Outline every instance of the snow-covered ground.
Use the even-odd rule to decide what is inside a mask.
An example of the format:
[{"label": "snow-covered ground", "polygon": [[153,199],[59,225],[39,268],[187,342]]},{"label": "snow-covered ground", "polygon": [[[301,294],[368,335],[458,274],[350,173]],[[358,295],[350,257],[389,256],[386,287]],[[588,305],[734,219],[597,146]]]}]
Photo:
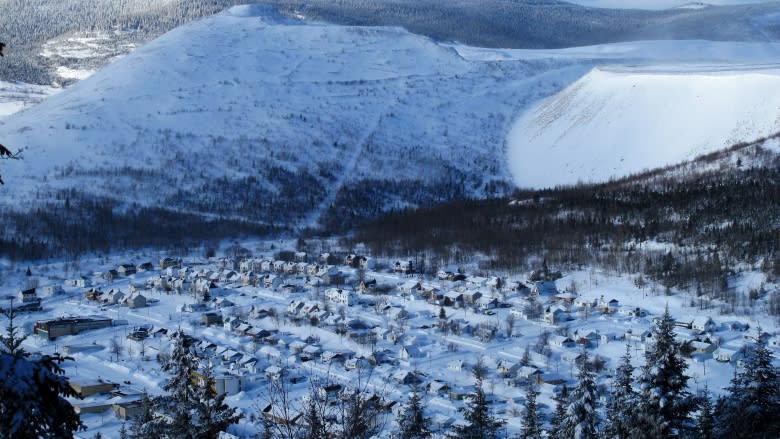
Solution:
[{"label": "snow-covered ground", "polygon": [[508,138],[510,168],[520,186],[551,187],[556,185],[604,181],[610,178],[677,163],[701,154],[721,149],[743,140],[770,135],[780,130],[780,70],[774,67],[668,66],[605,68],[595,69],[560,93],[543,101],[520,118],[513,127]]},{"label": "snow-covered ground", "polygon": [[[183,26],[138,49],[33,108],[4,118],[0,132],[6,146],[24,145],[28,151],[25,160],[3,165],[3,179],[14,184],[13,201],[70,187],[145,205],[158,205],[178,196],[175,191],[190,188],[196,194],[217,178],[244,179],[274,167],[311,175],[317,182],[321,201],[300,215],[299,226],[313,225],[343,186],[365,179],[448,182],[455,173],[472,179],[466,190],[472,196],[486,196],[491,182],[529,186],[546,186],[625,174],[763,135],[775,128],[773,64],[780,58],[779,44],[690,41],[637,42],[555,50],[497,50],[438,43],[397,28],[354,27],[302,22],[281,18],[265,7],[244,6]],[[102,35],[66,38],[44,51],[51,57],[85,57],[100,48]],[[150,176],[141,182],[116,175],[117,170],[143,168]],[[77,78],[89,73],[63,66],[62,75]],[[284,192],[285,188],[267,184],[270,193]],[[584,148],[580,140],[587,139],[594,149]],[[387,199],[387,203],[403,206],[404,201]]]},{"label": "snow-covered ground", "polygon": [[[239,408],[248,416],[232,431],[242,437],[258,428],[248,420],[266,402],[268,385],[267,367],[282,366],[292,375],[315,377],[347,385],[356,383],[357,372],[338,362],[327,363],[318,357],[306,362],[293,352],[303,346],[317,346],[321,351],[348,352],[365,357],[383,349],[393,361],[372,368],[368,386],[394,400],[404,403],[409,387],[393,382],[395,374],[416,369],[424,373],[423,386],[438,380],[464,393],[473,381],[468,369],[481,357],[489,371],[485,389],[496,402],[492,407],[500,417],[509,418],[509,433],[519,430],[520,417],[512,414],[521,409],[525,389],[498,375],[497,367],[500,362],[515,366],[531,346],[531,366],[540,369],[546,382],[572,381],[575,374],[573,360],[583,347],[547,345],[543,356],[532,351],[542,334],[567,334],[573,341],[597,333],[589,350],[590,357],[600,356],[607,364],[599,382],[610,385],[604,375],[614,368],[629,343],[636,367],[643,364],[645,343],[640,336],[667,307],[678,321],[691,321],[697,317],[712,317],[714,325],[706,335],[682,327],[677,330],[679,340],[701,340],[735,350],[747,343],[758,325],[773,337],[775,357],[780,353],[778,322],[759,311],[743,315],[720,315],[718,301],[703,309],[693,297],[674,291],[667,296],[661,287],[650,283],[639,290],[631,277],[586,270],[568,273],[556,283],[559,290],[576,289],[574,305],[557,304],[569,309],[568,320],[553,324],[517,317],[511,338],[506,335],[507,314],[523,309],[529,293],[512,289],[525,278],[504,278],[505,289],[499,291],[489,286],[489,278],[474,277],[459,283],[391,273],[387,269],[365,271],[365,277],[391,289],[381,295],[358,296],[361,303],[343,307],[347,321],[360,320],[380,331],[376,344],[360,344],[349,336],[337,335],[335,322],[342,307],[324,299],[326,286],[305,286],[305,275],[287,274],[284,281],[299,289],[291,294],[278,287],[246,286],[238,282],[216,280],[209,294],[214,301],[229,300],[234,305],[219,309],[212,302],[205,311],[218,312],[225,320],[238,315],[252,327],[274,332],[273,342],[253,342],[251,338],[221,326],[204,327],[200,324],[202,312],[183,312],[181,306],[198,302],[187,290],[180,294],[152,289],[151,284],[162,277],[173,279],[227,272],[218,259],[206,260],[193,255],[184,257],[187,274],[159,269],[156,262],[165,255],[150,250],[69,261],[53,261],[30,266],[32,277],[24,276],[28,267],[4,262],[0,267],[0,297],[15,296],[23,288],[37,283],[44,312],[21,315],[17,323],[29,334],[35,321],[67,316],[102,316],[116,321],[114,326],[50,340],[32,334],[25,343],[29,351],[70,352],[74,360],[65,364],[66,373],[75,382],[109,381],[118,384],[123,399],[135,399],[141,393],[161,394],[166,377],[154,360],[157,353],[169,349],[171,341],[159,334],[139,343],[126,337],[137,327],[173,330],[179,328],[201,340],[214,343],[219,351],[228,348],[258,360],[256,371],[232,369],[214,353],[207,356],[219,372],[242,376],[241,391],[228,398],[229,404]],[[446,318],[474,328],[483,323],[499,328],[494,340],[488,341],[466,333],[444,333],[434,327],[439,321],[440,306],[426,302],[418,292],[403,295],[404,285],[412,286],[419,281],[424,289],[438,288],[442,294],[478,291],[507,305],[482,314],[466,308],[444,307]],[[720,395],[734,373],[735,362],[719,362],[710,354],[695,354],[688,360],[691,391],[704,389]],[[153,303],[146,307],[134,309],[87,300],[85,293],[92,288],[129,294],[131,285]],[[427,415],[458,419],[463,402],[434,391],[424,394]],[[122,423],[108,410],[82,416],[89,428],[83,437],[91,437],[97,431],[113,438]],[[285,315],[293,299],[331,310],[314,326],[305,318],[298,324]],[[732,284],[740,297],[755,287],[776,288],[761,274],[746,272]],[[149,262],[156,268],[107,281],[100,275],[120,264]],[[52,295],[44,293],[46,286],[61,285],[84,274],[94,284],[90,287],[65,286],[63,292]],[[554,406],[552,398],[556,384],[540,384],[543,412],[549,414]],[[578,304],[614,300],[620,305],[608,315],[595,308],[587,311]],[[256,258],[272,257],[271,242],[255,242],[244,247],[254,250]],[[347,266],[336,266],[346,277],[345,288],[356,282],[357,271]],[[421,355],[405,360],[401,357],[401,346],[416,346]],[[309,390],[307,381],[292,386],[293,397],[299,398]],[[106,402],[110,395],[93,395],[78,404]],[[273,308],[279,312],[280,319],[255,314]],[[111,349],[114,338],[122,346],[119,359]],[[747,331],[728,329],[736,322],[751,326]],[[539,302],[552,305],[553,296],[543,294]],[[406,321],[395,317],[402,308],[410,315]],[[369,304],[387,299],[387,309]],[[638,308],[646,314],[640,317],[627,315]],[[393,260],[377,262],[392,267]],[[0,315],[0,326],[5,326],[5,317]],[[290,245],[274,241],[275,246]]]}]

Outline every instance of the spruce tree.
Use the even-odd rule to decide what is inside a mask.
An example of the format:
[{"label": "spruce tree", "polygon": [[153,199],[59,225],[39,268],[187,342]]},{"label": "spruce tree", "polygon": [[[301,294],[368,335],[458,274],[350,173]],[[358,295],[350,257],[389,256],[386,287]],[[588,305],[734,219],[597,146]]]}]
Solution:
[{"label": "spruce tree", "polygon": [[310,389],[309,397],[305,402],[302,416],[304,425],[303,432],[303,439],[328,439],[331,435],[327,419],[327,406],[325,401],[320,400],[314,387]]},{"label": "spruce tree", "polygon": [[77,397],[76,393],[70,386],[60,365],[68,358],[57,355],[32,356],[20,346],[25,338],[14,324],[15,312],[12,306],[7,313],[9,320],[5,334],[0,337],[0,439],[38,439],[72,437],[74,432],[84,428],[81,420],[65,397]]},{"label": "spruce tree", "polygon": [[714,429],[713,408],[709,393],[706,389],[699,399],[699,413],[697,418],[696,439],[714,439]]},{"label": "spruce tree", "polygon": [[534,388],[533,384],[529,384],[526,391],[526,395],[525,408],[523,416],[523,424],[520,438],[525,439],[541,439],[541,435],[542,431],[540,425],[538,408],[536,400],[538,393]]},{"label": "spruce tree", "polygon": [[505,421],[495,418],[492,414],[483,387],[483,381],[486,370],[481,360],[471,369],[475,379],[475,391],[470,397],[463,411],[466,425],[456,426],[449,437],[460,439],[494,439],[498,437],[499,429],[504,425]]},{"label": "spruce tree", "polygon": [[561,429],[566,418],[566,409],[568,405],[568,401],[569,393],[568,388],[565,383],[559,392],[553,397],[556,402],[555,410],[550,422],[549,438],[557,438],[561,436]]},{"label": "spruce tree", "polygon": [[632,408],[637,404],[636,395],[632,386],[634,368],[631,363],[630,345],[626,344],[626,354],[621,359],[621,363],[616,370],[609,402],[606,408],[606,417],[604,431],[605,437],[616,439],[629,439],[632,425]]},{"label": "spruce tree", "polygon": [[721,437],[767,439],[780,437],[780,372],[773,365],[772,353],[766,347],[761,340],[759,335],[754,344],[748,347],[744,359],[744,365],[732,380],[728,389],[728,395],[718,401],[716,412],[718,423],[717,431]]},{"label": "spruce tree", "polygon": [[163,387],[168,394],[165,406],[172,419],[168,429],[171,436],[184,438],[194,436],[195,432],[193,428],[193,409],[192,405],[197,395],[193,385],[199,365],[198,359],[191,350],[187,338],[182,332],[179,331],[173,334],[174,348],[168,361],[161,366],[163,370],[172,374]]},{"label": "spruce tree", "polygon": [[423,439],[430,438],[432,434],[428,428],[429,419],[424,416],[424,410],[422,405],[418,387],[417,385],[412,385],[412,392],[408,395],[408,400],[403,410],[403,414],[399,422],[399,430],[398,439]]},{"label": "spruce tree", "polygon": [[570,393],[569,402],[566,408],[566,417],[561,424],[558,439],[597,439],[599,435],[599,429],[600,419],[598,413],[598,403],[595,376],[589,365],[587,352],[585,351],[578,365],[577,383]]},{"label": "spruce tree", "polygon": [[662,317],[656,321],[652,329],[652,342],[645,352],[645,364],[642,368],[639,378],[639,394],[640,404],[636,404],[634,427],[634,432],[641,437],[668,437],[682,435],[691,412],[695,407],[695,400],[687,390],[688,376],[684,374],[687,366],[680,352],[680,343],[676,340],[674,331],[675,321],[670,315],[667,307]]},{"label": "spruce tree", "polygon": [[162,437],[162,432],[164,428],[164,423],[155,417],[155,400],[152,399],[145,393],[140,401],[141,411],[131,422],[129,435],[130,439],[158,439]]},{"label": "spruce tree", "polygon": [[193,419],[197,433],[193,435],[193,439],[207,439],[216,437],[221,431],[225,431],[229,425],[237,423],[241,417],[236,411],[224,402],[225,394],[217,394],[214,384],[214,376],[211,368],[207,366],[202,370],[201,377],[196,383]]},{"label": "spruce tree", "polygon": [[170,358],[163,366],[163,370],[170,372],[172,376],[163,387],[169,393],[165,405],[172,418],[172,422],[166,429],[169,436],[174,438],[203,439],[212,438],[232,424],[238,422],[240,416],[231,408],[224,403],[224,395],[217,395],[214,386],[214,377],[209,366],[200,370],[200,362],[197,356],[192,351],[187,338],[183,333],[179,332],[174,335],[174,348]]}]

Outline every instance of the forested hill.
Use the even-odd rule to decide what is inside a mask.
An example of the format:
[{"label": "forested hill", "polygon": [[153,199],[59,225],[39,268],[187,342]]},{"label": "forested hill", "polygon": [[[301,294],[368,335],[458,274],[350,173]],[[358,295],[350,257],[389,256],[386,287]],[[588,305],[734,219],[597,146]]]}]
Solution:
[{"label": "forested hill", "polygon": [[[28,0],[20,2],[0,2],[0,41],[7,43],[6,56],[0,66],[0,80],[42,84],[73,80],[56,75],[57,68],[96,69],[130,50],[176,27],[238,4],[253,3],[271,3],[290,16],[350,25],[401,26],[413,32],[439,39],[486,47],[529,48],[553,48],[589,45],[610,42],[664,39],[698,39],[716,41],[780,41],[780,28],[775,17],[780,8],[776,2],[748,5],[650,11],[589,8],[555,0],[488,0],[476,2],[469,0],[442,1],[434,0],[313,0],[304,2],[296,0],[173,0],[161,2],[154,0],[72,0],[66,1]],[[49,44],[58,47],[85,38],[91,39],[82,50],[48,51],[45,46]],[[98,45],[100,54],[91,53]]]},{"label": "forested hill", "polygon": [[665,285],[684,289],[711,288],[724,293],[728,274],[738,266],[754,268],[780,276],[780,160],[778,140],[774,138],[749,144],[739,144],[727,150],[707,155],[683,164],[601,184],[564,187],[550,190],[517,192],[513,198],[459,201],[427,209],[408,210],[387,215],[361,229],[353,239],[368,244],[376,255],[404,254],[428,256],[429,265],[468,263],[464,255],[482,254],[491,257],[482,267],[488,269],[506,269],[523,267],[529,257],[545,256],[549,263],[564,266],[594,264],[619,273],[646,274],[663,281]]},{"label": "forested hill", "polygon": [[721,41],[765,41],[780,39],[780,30],[768,15],[778,10],[778,3],[700,8],[677,8],[658,11],[590,8],[555,0],[484,0],[479,2],[468,0],[453,0],[444,2],[437,0],[269,0],[284,12],[298,17],[352,25],[392,25],[404,27],[412,32],[443,40],[452,40],[475,46],[513,48],[556,48],[599,44],[611,42],[665,39],[699,39]]}]

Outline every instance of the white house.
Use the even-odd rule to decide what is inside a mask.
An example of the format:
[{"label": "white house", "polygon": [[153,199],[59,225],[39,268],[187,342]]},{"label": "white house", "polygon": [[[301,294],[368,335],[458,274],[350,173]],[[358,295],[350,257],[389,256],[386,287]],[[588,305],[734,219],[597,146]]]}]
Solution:
[{"label": "white house", "polygon": [[350,306],[354,305],[357,301],[357,297],[355,293],[344,289],[334,288],[330,288],[325,291],[325,298],[335,303]]}]

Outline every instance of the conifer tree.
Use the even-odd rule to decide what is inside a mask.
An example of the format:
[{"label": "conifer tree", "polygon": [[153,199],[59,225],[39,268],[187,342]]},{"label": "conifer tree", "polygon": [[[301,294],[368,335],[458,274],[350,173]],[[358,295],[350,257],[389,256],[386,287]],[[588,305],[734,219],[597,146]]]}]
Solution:
[{"label": "conifer tree", "polygon": [[606,417],[604,431],[605,437],[616,439],[629,439],[632,425],[632,408],[637,404],[636,395],[632,386],[634,368],[631,363],[630,345],[626,344],[626,352],[621,359],[621,363],[616,370],[612,391],[610,395],[610,400],[606,408]]},{"label": "conifer tree", "polygon": [[597,439],[599,435],[599,429],[600,419],[597,411],[598,407],[597,392],[594,372],[590,370],[587,353],[585,350],[578,364],[578,378],[576,386],[571,391],[566,409],[566,416],[560,427],[560,432],[557,437],[561,439]]},{"label": "conifer tree", "polygon": [[559,392],[553,397],[556,402],[555,410],[550,422],[549,438],[557,438],[561,436],[561,428],[566,417],[566,408],[568,405],[568,399],[569,393],[568,388],[565,383]]},{"label": "conifer tree", "polygon": [[173,334],[174,348],[168,361],[162,365],[162,370],[173,374],[163,387],[168,394],[165,406],[171,417],[172,421],[168,428],[171,436],[178,437],[187,437],[193,435],[193,416],[192,403],[196,397],[195,388],[192,384],[198,370],[198,359],[191,350],[186,336],[180,331]]},{"label": "conifer tree", "polygon": [[158,439],[162,437],[162,432],[164,425],[154,416],[155,408],[155,401],[148,396],[145,392],[140,402],[141,412],[131,422],[129,435],[131,439]]},{"label": "conifer tree", "polygon": [[71,404],[64,398],[77,396],[64,375],[64,371],[60,366],[67,358],[57,355],[45,355],[33,357],[20,346],[25,338],[14,324],[15,312],[12,306],[7,312],[9,320],[5,334],[0,337],[0,439],[39,439],[72,437],[74,432],[85,428]]},{"label": "conifer tree", "polygon": [[404,407],[403,414],[399,422],[399,439],[423,439],[430,438],[432,434],[428,428],[429,419],[424,416],[424,409],[421,402],[418,385],[412,385],[412,392],[409,394],[407,403]]},{"label": "conifer tree", "polygon": [[197,356],[192,351],[187,338],[183,333],[179,332],[174,335],[174,348],[169,361],[162,365],[164,370],[173,374],[163,387],[169,393],[165,405],[172,418],[172,422],[166,429],[167,435],[175,438],[202,439],[212,438],[232,424],[238,422],[240,416],[231,408],[224,403],[224,395],[217,395],[213,385],[214,377],[209,366],[200,370],[200,362]]},{"label": "conifer tree", "polygon": [[201,373],[202,378],[196,382],[193,419],[198,434],[193,435],[193,439],[207,439],[217,437],[220,432],[226,430],[228,426],[237,423],[241,417],[236,411],[224,402],[225,394],[217,394],[214,384],[214,375],[210,366],[206,366]]},{"label": "conifer tree", "polygon": [[495,418],[491,413],[488,401],[483,388],[483,381],[486,371],[481,359],[475,365],[472,370],[475,380],[475,391],[469,399],[466,406],[463,410],[466,425],[456,426],[450,437],[460,439],[493,439],[498,437],[499,429],[504,425],[505,421]]},{"label": "conifer tree", "polygon": [[525,439],[541,439],[542,430],[540,424],[538,408],[536,400],[538,393],[532,384],[529,384],[526,390],[526,395],[525,408],[523,416],[523,424],[520,438]]},{"label": "conifer tree", "polygon": [[709,393],[706,389],[699,399],[699,413],[697,418],[696,439],[714,439],[714,429],[713,408]]},{"label": "conifer tree", "polygon": [[780,437],[780,373],[777,368],[773,366],[772,352],[766,348],[759,335],[753,345],[748,347],[744,359],[744,366],[735,375],[728,389],[728,395],[718,400],[716,416],[718,426],[717,431],[720,437],[769,439]]},{"label": "conifer tree", "polygon": [[652,329],[651,346],[645,351],[645,364],[642,368],[639,378],[639,403],[635,407],[634,431],[631,437],[670,437],[682,434],[691,412],[695,407],[695,400],[687,390],[688,377],[685,373],[687,366],[680,352],[680,344],[676,339],[674,331],[675,322],[667,308],[661,318],[656,321]]}]

